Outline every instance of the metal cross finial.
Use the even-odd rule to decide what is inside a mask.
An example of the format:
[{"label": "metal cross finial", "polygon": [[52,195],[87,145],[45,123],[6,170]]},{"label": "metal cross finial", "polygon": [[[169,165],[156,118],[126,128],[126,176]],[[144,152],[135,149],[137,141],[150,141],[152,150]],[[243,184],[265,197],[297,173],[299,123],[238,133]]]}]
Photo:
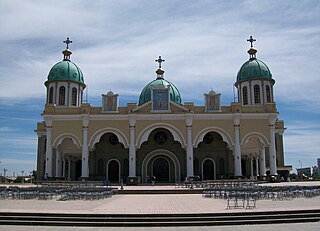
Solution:
[{"label": "metal cross finial", "polygon": [[248,38],[247,41],[251,43],[251,49],[253,46],[253,42],[257,40],[252,38],[254,37],[250,36],[249,40]]},{"label": "metal cross finial", "polygon": [[69,46],[68,45],[73,42],[69,39],[69,37],[67,37],[67,39],[64,41],[62,42],[64,43],[68,44],[67,45],[66,49],[69,49]]},{"label": "metal cross finial", "polygon": [[164,62],[165,62],[165,60],[161,58],[161,56],[159,56],[159,58],[156,60],[154,61],[159,63],[159,68],[161,68],[161,63]]}]

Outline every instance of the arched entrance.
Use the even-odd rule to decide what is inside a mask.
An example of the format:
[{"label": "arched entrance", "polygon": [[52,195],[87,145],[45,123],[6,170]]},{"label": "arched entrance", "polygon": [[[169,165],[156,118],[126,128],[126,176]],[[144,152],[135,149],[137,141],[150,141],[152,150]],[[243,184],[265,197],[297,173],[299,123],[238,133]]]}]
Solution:
[{"label": "arched entrance", "polygon": [[230,171],[225,163],[229,163],[227,161],[231,156],[230,152],[228,148],[228,143],[225,142],[223,136],[219,133],[215,131],[211,131],[204,134],[202,140],[198,145],[196,149],[194,149],[194,158],[199,160],[199,168],[194,168],[194,175],[201,175],[203,180],[214,180],[218,178],[227,178],[227,176]]},{"label": "arched entrance", "polygon": [[215,164],[213,160],[211,159],[205,159],[202,164],[203,178],[203,180],[215,180]]},{"label": "arched entrance", "polygon": [[118,161],[116,160],[110,160],[107,165],[107,179],[111,182],[118,182],[116,183],[120,182],[120,165]]},{"label": "arched entrance", "polygon": [[170,180],[169,173],[170,175],[170,167],[169,162],[166,158],[162,157],[159,157],[154,160],[152,168],[153,169],[153,173],[152,175],[156,177],[156,181],[159,182],[169,182]]},{"label": "arched entrance", "polygon": [[153,151],[146,155],[142,162],[141,170],[142,174],[142,182],[147,183],[152,176],[156,176],[156,182],[173,182],[180,181],[180,163],[177,157],[171,152],[167,150],[162,149],[158,149]]}]

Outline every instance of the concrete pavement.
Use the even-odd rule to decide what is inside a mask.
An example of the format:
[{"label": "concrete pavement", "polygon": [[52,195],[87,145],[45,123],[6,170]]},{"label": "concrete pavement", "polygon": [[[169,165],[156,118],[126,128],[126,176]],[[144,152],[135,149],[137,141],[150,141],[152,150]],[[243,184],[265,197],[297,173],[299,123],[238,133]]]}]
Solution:
[{"label": "concrete pavement", "polygon": [[[81,200],[73,201],[43,200],[0,200],[0,212],[22,212],[77,213],[108,214],[160,214],[197,213],[214,213],[237,212],[268,211],[306,209],[320,209],[320,197],[308,198],[298,198],[288,201],[257,200],[257,209],[252,210],[238,209],[226,210],[226,200],[221,199],[205,198],[198,194],[151,194],[147,195],[137,194],[131,195],[114,195],[113,197],[102,200],[92,201]],[[282,230],[319,230],[319,222],[315,223],[291,224],[258,225],[242,226],[237,226],[236,230],[255,230],[259,229],[260,231],[273,229]],[[103,230],[165,230],[169,231],[180,230],[224,230],[234,230],[234,226],[223,226],[219,227],[145,227],[147,228],[139,227],[133,228],[127,227],[121,228],[112,228],[104,227]],[[172,186],[125,186],[125,189],[144,190],[142,189],[162,190],[166,189],[179,190]],[[267,184],[269,186],[304,185],[320,185],[320,182],[292,182],[288,183]],[[59,227],[59,230],[99,230],[101,229],[84,227],[86,228]],[[25,230],[25,227],[15,226],[0,226],[0,230]],[[56,230],[58,227],[28,227],[28,230],[39,230],[43,231],[50,230]]]}]

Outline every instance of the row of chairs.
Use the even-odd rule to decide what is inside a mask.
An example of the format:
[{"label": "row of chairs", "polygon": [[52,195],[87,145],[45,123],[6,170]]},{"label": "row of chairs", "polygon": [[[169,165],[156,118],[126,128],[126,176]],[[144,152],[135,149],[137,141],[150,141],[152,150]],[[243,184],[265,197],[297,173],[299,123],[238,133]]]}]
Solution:
[{"label": "row of chairs", "polygon": [[227,209],[252,209],[256,208],[256,201],[257,199],[253,197],[249,196],[244,196],[246,197],[241,196],[237,197],[238,196],[231,196],[227,198]]},{"label": "row of chairs", "polygon": [[95,200],[107,198],[117,193],[117,189],[108,187],[72,187],[64,186],[60,185],[59,187],[55,186],[48,186],[26,187],[4,187],[0,188],[0,199],[26,200],[30,199],[49,200],[47,199],[68,200]]},{"label": "row of chairs", "polygon": [[214,198],[223,199],[227,200],[227,209],[234,208],[256,208],[256,200],[275,200],[279,201],[284,200],[290,200],[301,197],[308,198],[312,198],[320,195],[320,186],[313,186],[309,187],[305,186],[296,186],[276,187],[260,186],[250,185],[246,187],[232,187],[228,186],[224,187],[209,187],[203,190],[202,196],[208,198]]}]

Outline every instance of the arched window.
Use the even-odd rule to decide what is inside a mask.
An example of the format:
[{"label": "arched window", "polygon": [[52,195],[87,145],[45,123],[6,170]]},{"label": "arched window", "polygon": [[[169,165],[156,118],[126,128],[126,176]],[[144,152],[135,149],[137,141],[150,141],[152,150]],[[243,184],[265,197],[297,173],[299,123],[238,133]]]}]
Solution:
[{"label": "arched window", "polygon": [[72,88],[72,106],[77,106],[77,90],[74,86],[74,88]]},{"label": "arched window", "polygon": [[53,104],[53,87],[50,87],[49,92],[49,103],[48,101],[49,104]]},{"label": "arched window", "polygon": [[271,101],[271,95],[270,88],[267,84],[266,89],[266,93],[267,103],[270,103]]},{"label": "arched window", "polygon": [[65,105],[65,87],[63,86],[62,85],[59,89],[59,105]]},{"label": "arched window", "polygon": [[245,85],[242,90],[243,92],[243,105],[248,105],[248,93],[247,88]]},{"label": "arched window", "polygon": [[254,100],[255,104],[260,104],[261,102],[260,92],[260,88],[259,85],[254,85]]}]

